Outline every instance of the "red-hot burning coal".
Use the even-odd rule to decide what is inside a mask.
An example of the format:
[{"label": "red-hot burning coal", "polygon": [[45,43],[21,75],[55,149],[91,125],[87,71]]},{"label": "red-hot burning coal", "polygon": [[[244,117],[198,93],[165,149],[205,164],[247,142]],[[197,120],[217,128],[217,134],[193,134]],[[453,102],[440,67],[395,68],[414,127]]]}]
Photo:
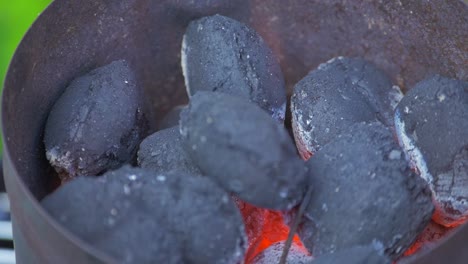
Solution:
[{"label": "red-hot burning coal", "polygon": [[[290,228],[284,223],[283,215],[279,212],[265,209],[257,207],[236,199],[237,204],[242,213],[243,218],[249,243],[248,244],[248,249],[245,258],[245,263],[250,264],[255,257],[261,252],[277,242],[286,241],[289,233]],[[293,242],[295,245],[307,252],[305,248],[297,235],[295,235]]]},{"label": "red-hot burning coal", "polygon": [[449,228],[438,224],[432,221],[424,230],[419,236],[412,246],[405,252],[404,256],[409,256],[419,252],[421,252],[432,249],[436,245],[439,240],[443,238],[452,232],[455,228]]},{"label": "red-hot burning coal", "polygon": [[[252,261],[257,255],[272,245],[278,242],[283,242],[287,240],[290,229],[285,223],[282,214],[278,212],[256,207],[242,201],[235,199],[238,206],[242,213],[243,218],[249,243],[247,253],[245,259],[245,264],[253,264]],[[419,236],[412,246],[405,252],[404,257],[408,256],[431,249],[436,245],[439,240],[450,234],[456,228],[447,228],[432,221]],[[295,234],[293,243],[305,252],[307,252],[299,237]]]}]

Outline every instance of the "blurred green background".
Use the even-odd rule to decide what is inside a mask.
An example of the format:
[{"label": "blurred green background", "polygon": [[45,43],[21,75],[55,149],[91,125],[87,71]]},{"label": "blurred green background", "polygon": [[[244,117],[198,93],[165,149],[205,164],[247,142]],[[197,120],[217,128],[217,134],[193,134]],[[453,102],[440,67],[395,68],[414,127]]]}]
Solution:
[{"label": "blurred green background", "polygon": [[[28,29],[37,17],[52,0],[0,0],[0,88],[3,89],[4,78],[10,61],[17,46]],[[2,144],[0,140],[0,151],[2,147]]]}]

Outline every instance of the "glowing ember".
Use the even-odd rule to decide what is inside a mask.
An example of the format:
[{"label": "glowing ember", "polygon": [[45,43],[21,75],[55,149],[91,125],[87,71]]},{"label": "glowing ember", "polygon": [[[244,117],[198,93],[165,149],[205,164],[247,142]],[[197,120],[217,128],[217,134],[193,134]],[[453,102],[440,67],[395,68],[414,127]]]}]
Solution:
[{"label": "glowing ember", "polygon": [[[289,228],[285,223],[281,212],[273,211],[257,207],[244,202],[235,197],[233,197],[242,214],[248,239],[248,249],[245,258],[245,264],[251,264],[255,257],[272,245],[278,242],[283,242],[287,239]],[[431,221],[430,223],[419,236],[412,246],[404,253],[405,257],[428,250],[432,249],[440,239],[445,237],[455,230],[455,228],[448,228]],[[299,237],[295,235],[293,242],[295,245],[309,255],[307,250],[302,243]]]},{"label": "glowing ember", "polygon": [[412,255],[421,251],[425,251],[433,248],[439,240],[443,238],[449,234],[455,229],[451,228],[447,228],[432,221],[424,230],[419,236],[415,242],[404,254],[404,256],[408,256]]},{"label": "glowing ember", "polygon": [[[242,213],[243,218],[248,239],[248,249],[245,258],[245,263],[248,264],[261,252],[273,244],[286,240],[289,232],[289,227],[284,222],[283,217],[281,212],[273,211],[253,206],[240,200],[235,198],[237,204]],[[307,251],[296,234],[293,241],[294,244],[306,252]]]}]

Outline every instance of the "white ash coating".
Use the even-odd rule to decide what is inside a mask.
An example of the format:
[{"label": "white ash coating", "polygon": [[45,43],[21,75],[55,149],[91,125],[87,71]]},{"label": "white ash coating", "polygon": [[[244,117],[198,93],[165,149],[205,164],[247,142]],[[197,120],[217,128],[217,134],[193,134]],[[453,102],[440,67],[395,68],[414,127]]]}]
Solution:
[{"label": "white ash coating", "polygon": [[416,84],[405,96],[399,104],[395,113],[395,123],[396,133],[407,158],[420,175],[430,186],[433,196],[433,201],[436,208],[434,219],[437,223],[450,227],[459,225],[468,219],[468,82],[457,80],[436,75]]},{"label": "white ash coating", "polygon": [[328,61],[309,73],[308,75],[295,85],[291,101],[292,124],[294,135],[299,152],[304,159],[308,159],[312,155],[334,139],[338,135],[347,131],[351,125],[361,122],[379,121],[389,127],[393,127],[393,114],[395,106],[402,96],[399,87],[392,85],[391,81],[385,74],[370,63],[358,58],[337,57]]}]

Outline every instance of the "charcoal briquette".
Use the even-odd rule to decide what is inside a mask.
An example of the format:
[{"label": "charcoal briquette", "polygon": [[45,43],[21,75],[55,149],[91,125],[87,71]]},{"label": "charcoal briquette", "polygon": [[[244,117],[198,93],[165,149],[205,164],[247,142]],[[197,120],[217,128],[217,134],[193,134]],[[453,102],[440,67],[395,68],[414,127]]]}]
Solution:
[{"label": "charcoal briquette", "polygon": [[286,100],[285,82],[279,65],[270,49],[258,33],[245,25],[233,19],[219,15],[209,16],[190,22],[183,39],[181,57],[181,62],[187,90],[189,96],[193,96],[197,91],[215,91],[240,96],[254,102],[269,113],[277,120],[283,121],[285,116]]},{"label": "charcoal briquette", "polygon": [[163,130],[164,129],[173,127],[178,125],[179,124],[180,116],[180,112],[184,109],[182,108],[187,107],[184,105],[179,105],[170,110],[158,124],[159,130]]},{"label": "charcoal briquette", "polygon": [[177,170],[183,172],[193,175],[201,175],[199,168],[194,163],[189,156],[189,155],[183,145],[183,141],[180,134],[178,125],[173,127],[158,131],[145,139],[141,142],[138,152],[138,165],[151,171],[160,173],[173,170]]},{"label": "charcoal briquette", "polygon": [[222,93],[204,92],[198,92],[191,99],[189,106],[182,111],[180,125],[181,133],[190,156],[203,173],[217,182],[228,191],[237,195],[240,199],[257,206],[271,209],[282,210],[289,209],[298,203],[303,196],[305,185],[305,166],[297,154],[294,144],[283,126],[274,120],[265,112],[256,105],[240,98]]},{"label": "charcoal briquette", "polygon": [[95,248],[124,263],[181,263],[183,256],[181,252],[181,245],[173,235],[166,229],[156,208],[144,204],[140,194],[143,183],[135,179],[142,177],[141,172],[132,171],[128,176],[128,181],[122,179],[118,180],[103,176],[102,178],[78,177],[64,184],[56,191],[48,196],[41,202],[45,209],[59,222],[72,233]]},{"label": "charcoal briquette", "polygon": [[307,162],[309,169],[308,177],[309,183],[314,189],[301,226],[298,233],[303,243],[314,256],[319,256],[348,248],[357,245],[365,245],[376,241],[383,245],[385,252],[390,258],[395,259],[404,253],[430,221],[434,209],[431,199],[431,193],[426,183],[412,171],[406,161],[402,151],[387,128],[379,122],[354,124],[347,133],[339,135],[335,140],[325,146]]},{"label": "charcoal briquette", "polygon": [[321,65],[310,73],[295,86],[291,100],[292,122],[295,140],[302,157],[307,159],[338,135],[347,131],[351,125],[360,122],[379,121],[390,127],[393,125],[393,111],[402,96],[399,87],[393,86],[389,78],[380,70],[370,63],[360,58],[348,58],[338,57]]},{"label": "charcoal briquette", "polygon": [[309,264],[367,264],[388,264],[393,263],[383,253],[379,245],[372,244],[365,246],[356,246],[349,248],[333,253],[321,256],[317,258]]},{"label": "charcoal briquette", "polygon": [[407,93],[398,106],[395,115],[395,125],[400,143],[412,165],[419,173],[422,178],[427,181],[432,191],[436,210],[434,217],[435,221],[445,226],[456,226],[468,220],[468,82],[451,79],[436,75],[420,82]]},{"label": "charcoal briquette", "polygon": [[79,177],[65,184],[42,201],[42,205],[56,220],[73,233],[91,245],[124,263],[227,263],[236,264],[241,262],[246,249],[246,241],[244,227],[240,213],[228,194],[207,178],[195,177],[178,172],[154,173],[148,170],[124,166],[118,170],[108,172],[100,177]]},{"label": "charcoal briquette", "polygon": [[147,125],[141,109],[142,105],[140,90],[135,80],[135,76],[126,61],[120,60],[94,70],[72,81],[53,106],[47,120],[44,139],[47,159],[56,170],[63,181],[70,179],[78,175],[98,175],[109,169],[116,168],[129,161],[135,156],[137,146],[145,135]]},{"label": "charcoal briquette", "polygon": [[[252,264],[268,264],[279,263],[282,255],[285,244],[284,242],[277,242],[261,252],[253,259]],[[304,249],[300,247],[295,244],[293,244],[290,249],[286,262],[286,264],[312,264],[313,257]]]}]

